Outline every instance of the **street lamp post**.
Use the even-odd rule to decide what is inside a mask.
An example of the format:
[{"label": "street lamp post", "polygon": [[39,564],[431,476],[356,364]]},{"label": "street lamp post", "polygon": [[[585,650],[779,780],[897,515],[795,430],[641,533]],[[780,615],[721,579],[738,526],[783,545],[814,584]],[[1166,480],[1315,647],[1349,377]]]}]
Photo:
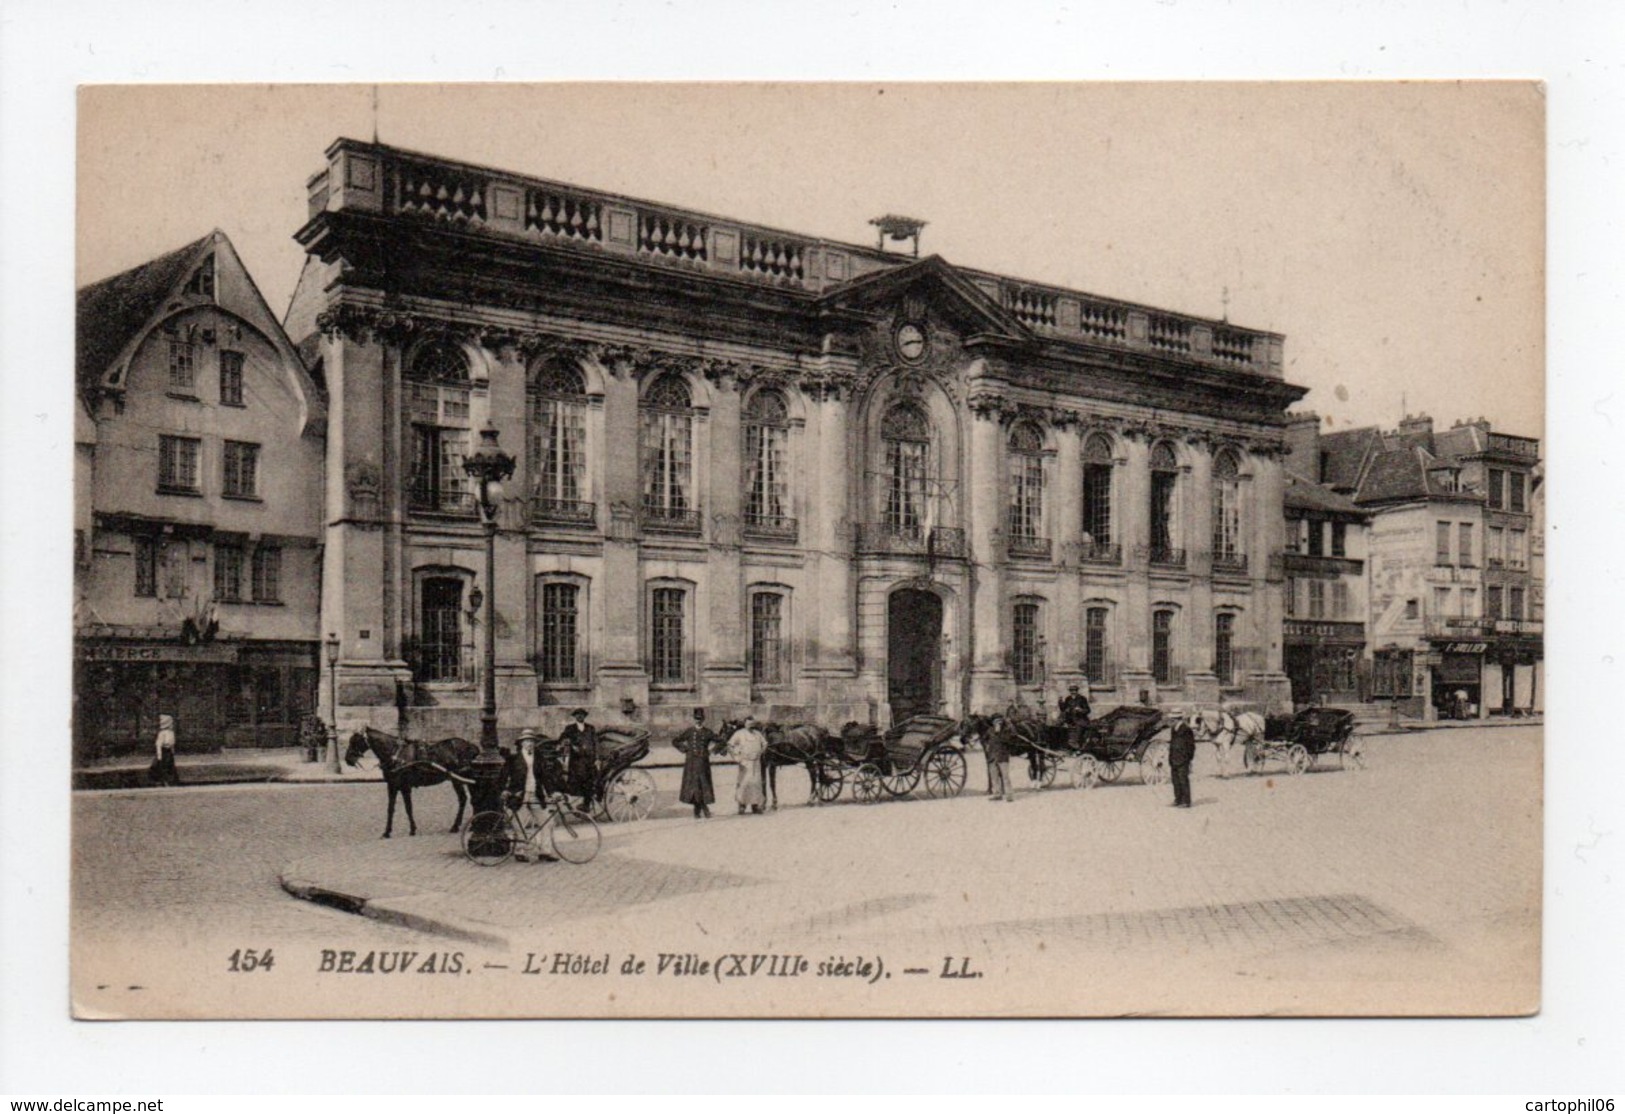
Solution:
[{"label": "street lamp post", "polygon": [[324,644],[330,680],[330,714],[326,740],[327,748],[326,760],[329,771],[336,774],[342,773],[338,749],[338,737],[336,687],[336,669],[340,648],[340,641],[336,633],[330,632]]},{"label": "street lamp post", "polygon": [[478,485],[477,498],[485,542],[485,570],[483,660],[483,693],[480,746],[484,755],[495,755],[497,748],[497,715],[496,711],[494,622],[495,602],[495,543],[498,504],[502,496],[502,481],[512,476],[516,462],[513,456],[501,451],[497,428],[489,419],[481,431],[479,449],[464,460],[464,470]]}]

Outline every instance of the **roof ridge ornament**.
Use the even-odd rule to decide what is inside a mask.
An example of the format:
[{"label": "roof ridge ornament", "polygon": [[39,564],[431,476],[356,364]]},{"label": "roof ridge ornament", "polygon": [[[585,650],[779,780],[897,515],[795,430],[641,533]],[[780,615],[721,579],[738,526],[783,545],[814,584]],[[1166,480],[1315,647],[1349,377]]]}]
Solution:
[{"label": "roof ridge ornament", "polygon": [[920,232],[928,222],[920,219],[894,214],[888,214],[869,220],[870,224],[878,229],[877,242],[877,249],[884,251],[886,240],[901,241],[912,240],[913,258],[919,258],[919,248]]}]

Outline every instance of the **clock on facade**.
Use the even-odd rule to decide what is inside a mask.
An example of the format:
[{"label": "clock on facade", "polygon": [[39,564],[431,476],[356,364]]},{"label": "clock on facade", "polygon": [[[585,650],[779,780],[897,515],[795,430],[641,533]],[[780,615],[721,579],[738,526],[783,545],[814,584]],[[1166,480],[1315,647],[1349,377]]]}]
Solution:
[{"label": "clock on facade", "polygon": [[898,354],[905,360],[912,362],[920,360],[925,354],[928,344],[925,332],[919,325],[912,323],[905,323],[898,328],[895,335],[895,344]]}]

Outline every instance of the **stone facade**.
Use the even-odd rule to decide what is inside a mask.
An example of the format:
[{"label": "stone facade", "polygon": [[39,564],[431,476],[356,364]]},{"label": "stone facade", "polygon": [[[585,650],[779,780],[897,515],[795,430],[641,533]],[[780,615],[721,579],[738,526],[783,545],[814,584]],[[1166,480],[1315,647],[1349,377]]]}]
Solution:
[{"label": "stone facade", "polygon": [[[1054,700],[1069,682],[1087,683],[1099,707],[1140,699],[1209,703],[1228,695],[1278,709],[1287,699],[1281,665],[1284,409],[1303,392],[1281,381],[1281,337],[851,245],[825,241],[344,139],[311,182],[311,220],[298,235],[310,254],[286,323],[330,387],[323,622],[341,636],[337,711],[342,731],[364,722],[424,735],[477,733],[480,598],[492,591],[500,727],[556,732],[573,706],[591,708],[596,722],[675,726],[696,706],[832,725]],[[488,422],[519,461],[500,505],[494,584],[484,583],[484,540],[459,463]]]}]

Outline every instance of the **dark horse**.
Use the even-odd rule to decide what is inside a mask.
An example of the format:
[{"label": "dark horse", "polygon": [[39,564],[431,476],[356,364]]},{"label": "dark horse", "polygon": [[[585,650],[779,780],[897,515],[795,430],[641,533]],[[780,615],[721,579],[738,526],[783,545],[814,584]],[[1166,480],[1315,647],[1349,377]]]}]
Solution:
[{"label": "dark horse", "polygon": [[397,794],[402,798],[409,824],[409,835],[417,834],[411,799],[412,789],[431,786],[450,780],[458,801],[457,814],[450,831],[460,831],[468,796],[462,779],[450,776],[455,772],[461,777],[480,752],[479,745],[460,738],[449,738],[430,743],[406,740],[366,727],[352,735],[344,757],[347,765],[354,767],[369,749],[377,759],[388,790],[388,813],[382,838],[391,838]]},{"label": "dark horse", "polygon": [[836,757],[836,738],[820,726],[809,724],[782,725],[769,723],[761,728],[769,743],[762,757],[765,792],[769,809],[778,809],[776,774],[779,767],[797,765],[805,766],[809,781],[809,805],[818,805],[826,799],[820,791],[829,783],[839,792],[840,782],[827,780],[822,767],[824,759]]}]

